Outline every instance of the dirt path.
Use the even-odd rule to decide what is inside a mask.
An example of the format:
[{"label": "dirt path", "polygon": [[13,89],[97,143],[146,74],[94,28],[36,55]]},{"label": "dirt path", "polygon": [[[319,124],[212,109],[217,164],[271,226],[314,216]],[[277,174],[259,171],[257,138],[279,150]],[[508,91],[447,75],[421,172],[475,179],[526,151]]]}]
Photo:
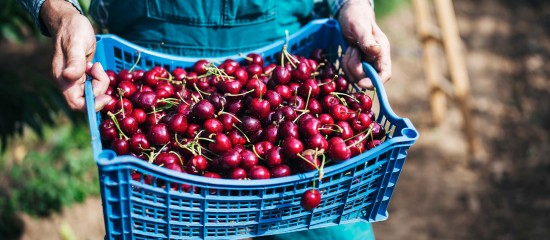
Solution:
[{"label": "dirt path", "polygon": [[[430,122],[427,94],[421,66],[421,50],[414,31],[414,17],[409,6],[405,7],[383,21],[383,28],[392,42],[393,68],[394,74],[392,79],[386,86],[393,109],[400,116],[410,118],[421,134],[419,141],[412,147],[389,208],[390,216],[388,220],[374,225],[376,236],[380,239],[524,239],[547,238],[550,234],[550,177],[550,143],[550,68],[546,67],[550,54],[550,3],[542,1],[498,1],[494,0],[480,1],[465,0],[455,2],[460,29],[465,45],[473,91],[472,103],[479,133],[488,152],[489,165],[467,165],[466,145],[461,130],[461,117],[455,105],[450,101],[448,116],[440,127],[433,127]],[[61,226],[65,223],[78,239],[101,239],[104,234],[100,200],[92,197],[83,204],[66,209],[62,214],[40,220],[24,217],[25,231],[22,239],[59,239]]]}]

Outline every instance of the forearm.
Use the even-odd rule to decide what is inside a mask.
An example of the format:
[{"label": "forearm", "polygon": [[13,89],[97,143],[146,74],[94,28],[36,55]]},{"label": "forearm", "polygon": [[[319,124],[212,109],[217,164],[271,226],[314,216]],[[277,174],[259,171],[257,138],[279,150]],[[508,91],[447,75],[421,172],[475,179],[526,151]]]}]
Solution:
[{"label": "forearm", "polygon": [[[76,11],[82,15],[82,10],[77,0],[17,0],[22,7],[31,15],[35,22],[35,23],[40,29],[43,34],[49,36],[51,32],[48,26],[50,24],[59,23],[59,19],[54,20],[57,22],[47,20],[48,24],[44,21],[46,17],[50,17],[49,15],[55,12],[58,12],[57,16],[62,16],[61,13],[67,11]],[[43,11],[46,6],[49,12],[47,16],[45,16],[44,11]]]}]

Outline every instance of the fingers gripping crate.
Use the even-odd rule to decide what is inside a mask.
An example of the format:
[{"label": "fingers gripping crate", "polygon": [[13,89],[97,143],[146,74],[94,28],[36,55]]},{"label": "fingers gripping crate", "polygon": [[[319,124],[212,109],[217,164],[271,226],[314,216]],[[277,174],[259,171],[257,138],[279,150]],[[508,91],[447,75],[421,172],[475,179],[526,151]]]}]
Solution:
[{"label": "fingers gripping crate", "polygon": [[[387,100],[383,85],[370,65],[364,64],[367,76],[373,79],[380,107],[377,120],[387,131],[386,140],[379,146],[342,163],[326,167],[322,181],[316,183],[322,195],[321,205],[307,212],[300,204],[302,194],[318,179],[317,171],[274,179],[245,181],[207,178],[188,174],[183,174],[153,165],[131,156],[117,156],[113,151],[102,148],[99,132],[99,114],[94,111],[92,84],[88,80],[86,84],[86,100],[94,154],[99,171],[106,232],[106,239],[214,239],[241,238],[275,234],[331,226],[361,221],[372,222],[385,220],[388,216],[387,208],[407,155],[407,150],[419,137],[409,119],[400,118],[393,113]],[[190,67],[199,59],[167,55],[145,49],[112,35],[98,35],[95,61],[101,62],[104,68],[118,71],[131,68],[140,56],[136,68],[146,70],[159,65],[171,70],[177,67]],[[306,56],[315,48],[322,47],[335,57],[339,47],[346,48],[337,21],[324,19],[311,22],[288,39],[290,52]],[[280,40],[266,47],[252,51],[263,55],[266,62],[274,62],[275,54],[280,52],[286,41]],[[241,56],[228,56],[209,60],[219,63],[230,57],[242,62]],[[132,179],[131,171],[142,173],[140,179]]]}]

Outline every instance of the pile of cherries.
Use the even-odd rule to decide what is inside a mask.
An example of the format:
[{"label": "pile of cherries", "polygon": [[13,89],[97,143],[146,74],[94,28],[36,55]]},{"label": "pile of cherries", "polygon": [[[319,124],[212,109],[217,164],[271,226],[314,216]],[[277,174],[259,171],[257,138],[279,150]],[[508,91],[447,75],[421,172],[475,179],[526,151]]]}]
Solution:
[{"label": "pile of cherries", "polygon": [[[108,92],[113,99],[101,112],[100,134],[104,144],[120,155],[129,154],[153,164],[179,172],[214,178],[245,179],[265,179],[283,177],[299,173],[317,170],[321,176],[324,165],[342,162],[380,144],[385,135],[384,129],[375,120],[375,114],[371,109],[373,99],[364,92],[347,93],[351,86],[346,79],[326,57],[325,49],[315,49],[309,58],[288,53],[285,47],[275,58],[277,63],[265,64],[261,55],[253,53],[246,55],[242,64],[229,58],[219,65],[205,60],[198,60],[191,69],[174,68],[171,72],[159,65],[147,71],[135,70],[107,71],[110,81]],[[317,189],[307,191],[303,199],[314,199],[302,204],[307,209],[315,208],[321,195]]]}]

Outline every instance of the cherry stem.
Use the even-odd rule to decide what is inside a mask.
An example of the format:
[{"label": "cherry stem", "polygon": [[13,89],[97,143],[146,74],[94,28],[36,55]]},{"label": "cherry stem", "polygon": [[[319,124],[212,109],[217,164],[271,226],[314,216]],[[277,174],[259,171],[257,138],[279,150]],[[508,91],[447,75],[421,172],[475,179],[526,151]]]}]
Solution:
[{"label": "cherry stem", "polygon": [[293,123],[296,123],[299,118],[306,114],[310,112],[309,110],[304,110],[303,112],[294,119]]},{"label": "cherry stem", "polygon": [[357,134],[356,134],[353,136],[347,139],[344,140],[347,141],[356,137],[364,133],[367,133],[368,136],[369,132],[369,130],[370,132],[372,128],[369,126],[369,128]]},{"label": "cherry stem", "polygon": [[247,142],[251,142],[247,135],[239,128],[233,123],[233,127],[243,134],[243,135],[247,141]]},{"label": "cherry stem", "polygon": [[225,93],[224,96],[228,96],[232,97],[243,96],[247,94],[251,93],[255,91],[255,89],[251,89],[251,90],[241,93],[237,94]]},{"label": "cherry stem", "polygon": [[149,157],[149,161],[147,162],[152,163],[154,162],[154,161],[163,149],[166,149],[164,148],[168,145],[166,143],[162,148],[157,151],[159,152],[156,152],[153,150],[151,155]]},{"label": "cherry stem", "polygon": [[348,146],[347,147],[348,149],[354,146],[355,146],[360,143],[366,140],[369,136],[370,135],[372,139],[372,132],[370,127],[368,130],[368,132],[366,136],[365,136],[355,143]]},{"label": "cherry stem", "polygon": [[119,137],[123,137],[126,141],[127,139],[128,141],[129,137],[125,135],[123,131],[121,130],[120,126],[116,117],[113,113],[109,112],[107,113],[111,118],[111,119],[114,123],[116,127],[119,132]]},{"label": "cherry stem", "polygon": [[[260,87],[260,95],[259,99],[262,100],[263,94],[262,95],[262,90]],[[260,81],[257,75],[254,75],[254,76],[258,82],[261,82],[261,79]],[[259,86],[264,86],[260,84]]]},{"label": "cherry stem", "polygon": [[255,148],[256,147],[252,146],[252,150],[254,153],[260,160],[265,161],[265,159],[260,156],[255,149]]},{"label": "cherry stem", "polygon": [[181,85],[184,83],[181,81],[177,81],[173,80],[173,78],[172,74],[169,73],[169,78],[164,78],[156,77],[157,81],[158,80],[166,81],[174,85]]},{"label": "cherry stem", "polygon": [[328,126],[333,126],[339,129],[338,130],[337,132],[342,133],[343,131],[342,127],[338,126],[340,125],[334,124],[324,124]]},{"label": "cherry stem", "polygon": [[241,123],[243,122],[234,115],[234,114],[222,111],[220,111],[219,110],[218,115],[225,114],[232,116],[234,119]]},{"label": "cherry stem", "polygon": [[251,62],[254,60],[252,58],[245,55],[242,53],[237,54],[242,57],[244,59],[248,61],[252,61]]},{"label": "cherry stem", "polygon": [[[194,148],[192,148],[192,146],[194,142],[189,143],[184,145],[185,144],[181,144],[177,136],[178,136],[176,133],[175,138],[176,142],[178,145],[180,147],[190,151],[192,154],[196,155],[196,152]],[[191,148],[188,146],[191,145]]]},{"label": "cherry stem", "polygon": [[174,154],[178,157],[180,164],[181,165],[183,166],[183,162],[182,158],[179,153],[178,153],[175,151],[172,150],[168,152]]},{"label": "cherry stem", "polygon": [[[321,166],[319,172],[319,176],[318,180],[321,181],[323,179],[324,175],[324,171],[323,171],[325,163],[325,160],[326,158],[324,154],[322,154],[323,159],[322,160]],[[317,152],[317,147],[316,150]]]},{"label": "cherry stem", "polygon": [[129,72],[131,73],[137,65],[140,60],[141,55],[141,51],[137,51],[138,54],[136,62],[135,62],[128,72]]},{"label": "cherry stem", "polygon": [[312,90],[310,86],[308,93],[307,99],[306,102],[305,107],[304,109],[308,110],[308,105],[309,103]]},{"label": "cherry stem", "polygon": [[341,131],[333,129],[334,128],[317,128],[320,130],[329,130],[335,132],[341,133]]},{"label": "cherry stem", "polygon": [[336,96],[341,95],[346,96],[352,99],[353,101],[358,102],[360,101],[358,100],[353,96],[345,93],[336,92],[332,92],[329,94]]},{"label": "cherry stem", "polygon": [[205,138],[199,137],[195,139],[200,140],[202,140],[214,143],[216,141],[209,138]]},{"label": "cherry stem", "polygon": [[201,98],[205,99],[204,98],[203,94],[209,96],[210,96],[210,93],[205,92],[199,89],[197,85],[196,84],[195,82],[194,85],[193,83],[195,89],[199,94],[201,97]]},{"label": "cherry stem", "polygon": [[335,80],[331,80],[329,81],[317,84],[318,86],[322,86],[333,82]]},{"label": "cherry stem", "polygon": [[[296,155],[301,158],[301,159],[305,161],[312,166],[316,168],[316,170],[320,171],[320,169],[315,163],[310,161],[304,157],[304,156],[299,153]],[[317,159],[317,154],[313,154],[316,156],[314,156],[314,160]]]},{"label": "cherry stem", "polygon": [[[218,157],[221,156],[211,151],[210,150],[199,145],[199,148],[204,150],[209,153],[214,155],[214,156]],[[206,156],[202,155],[202,156],[206,158]]]}]

